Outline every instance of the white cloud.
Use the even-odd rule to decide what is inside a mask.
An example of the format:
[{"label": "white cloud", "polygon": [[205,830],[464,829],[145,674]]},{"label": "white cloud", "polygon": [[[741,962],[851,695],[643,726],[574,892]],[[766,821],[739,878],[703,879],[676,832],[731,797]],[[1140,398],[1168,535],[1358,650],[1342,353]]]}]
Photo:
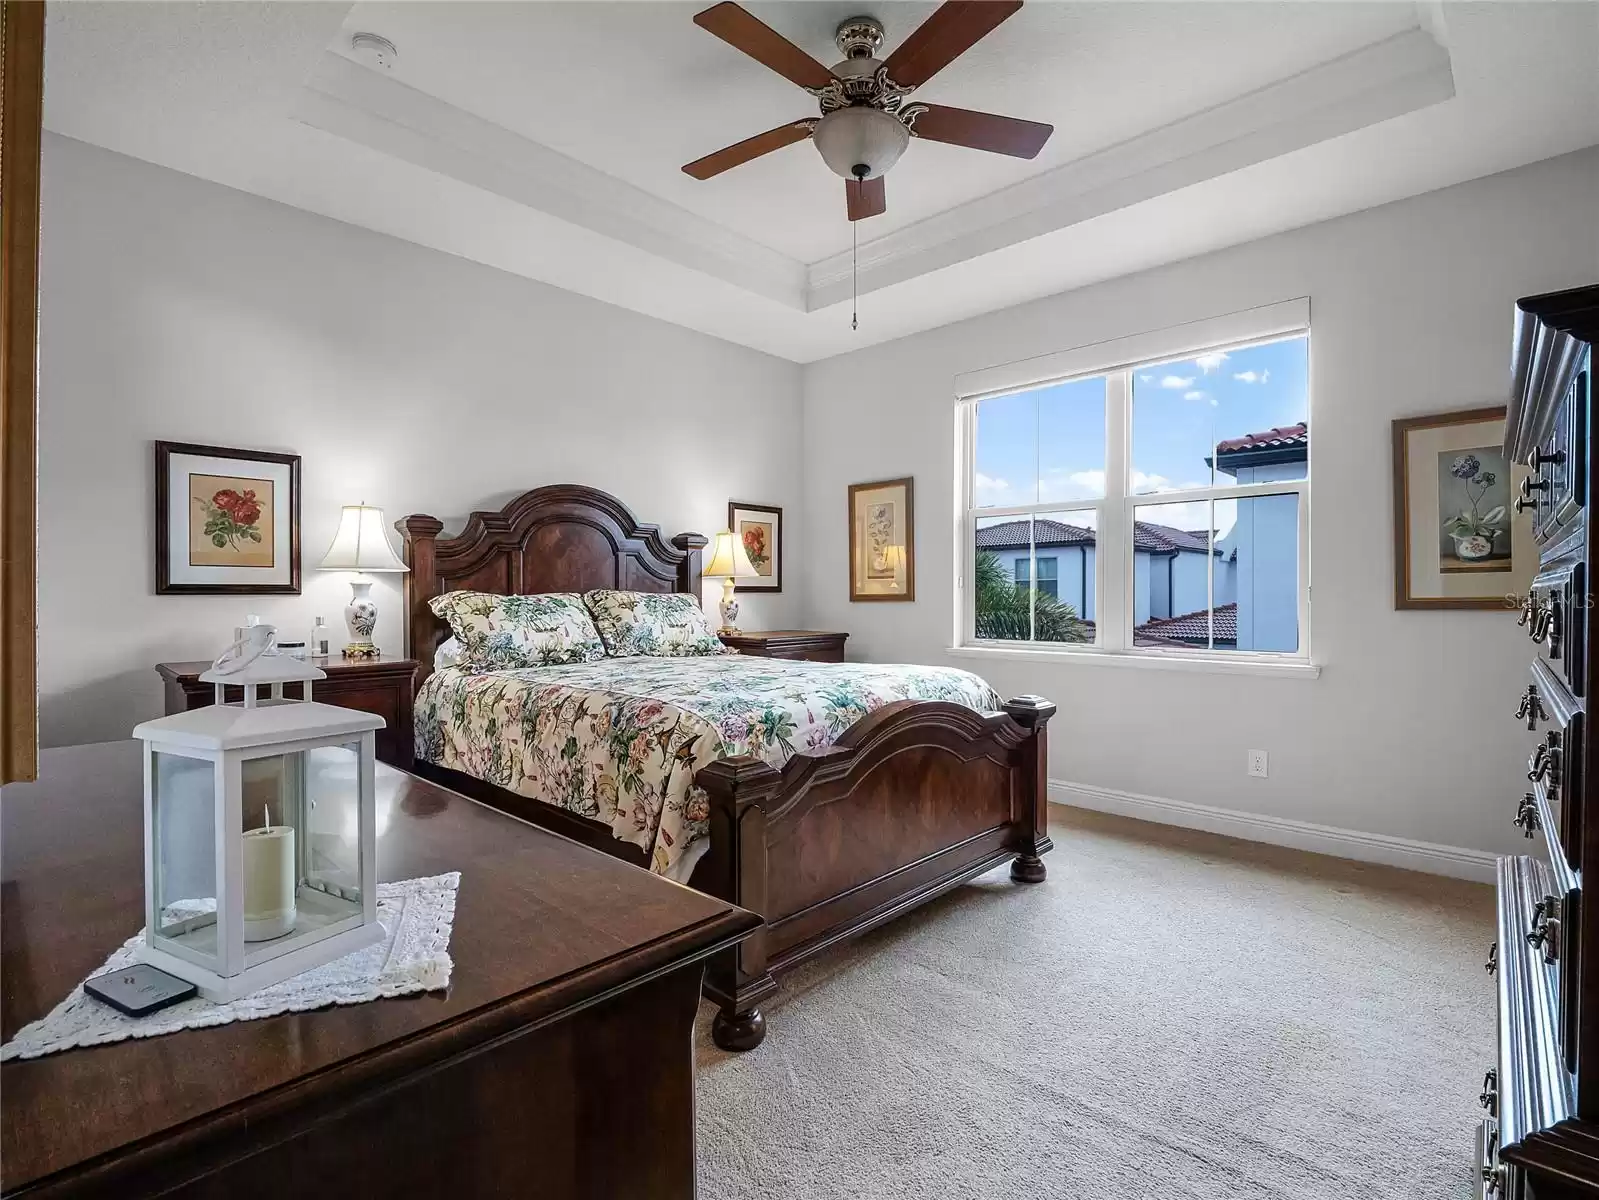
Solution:
[{"label": "white cloud", "polygon": [[1148,383],[1153,382],[1155,377],[1150,374],[1140,374],[1139,378],[1141,382]]},{"label": "white cloud", "polygon": [[1160,381],[1160,386],[1165,389],[1180,390],[1190,388],[1195,381],[1195,377],[1182,377],[1175,375],[1166,375]]},{"label": "white cloud", "polygon": [[1194,360],[1203,373],[1208,374],[1219,367],[1230,357],[1225,352],[1213,352],[1199,356]]},{"label": "white cloud", "polygon": [[1000,477],[991,477],[979,472],[974,475],[974,489],[978,503],[991,505],[1012,502],[1010,497],[1011,485],[1008,480]]},{"label": "white cloud", "polygon": [[1149,491],[1160,491],[1168,489],[1170,485],[1170,480],[1164,476],[1146,473],[1135,469],[1132,473],[1131,478],[1132,489],[1135,493]]},{"label": "white cloud", "polygon": [[1184,400],[1196,401],[1206,399],[1207,393],[1201,390],[1191,390],[1184,393]]},{"label": "white cloud", "polygon": [[1242,372],[1234,373],[1233,378],[1238,381],[1248,384],[1260,383],[1265,385],[1269,380],[1269,369],[1258,372],[1252,369]]}]

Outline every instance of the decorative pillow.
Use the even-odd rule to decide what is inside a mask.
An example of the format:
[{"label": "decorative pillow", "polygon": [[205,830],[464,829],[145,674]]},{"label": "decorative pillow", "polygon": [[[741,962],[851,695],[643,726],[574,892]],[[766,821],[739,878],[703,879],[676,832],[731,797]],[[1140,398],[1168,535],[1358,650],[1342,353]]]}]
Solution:
[{"label": "decorative pillow", "polygon": [[486,671],[596,661],[605,656],[605,647],[580,597],[575,593],[555,593],[521,596],[511,596],[469,591],[453,591],[433,598],[429,603],[432,612],[448,622],[462,649],[461,665],[473,670]]},{"label": "decorative pillow", "polygon": [[705,615],[690,595],[682,593],[649,593],[603,590],[585,592],[584,597],[609,654],[614,657],[644,656],[663,657],[707,656],[727,653]]}]

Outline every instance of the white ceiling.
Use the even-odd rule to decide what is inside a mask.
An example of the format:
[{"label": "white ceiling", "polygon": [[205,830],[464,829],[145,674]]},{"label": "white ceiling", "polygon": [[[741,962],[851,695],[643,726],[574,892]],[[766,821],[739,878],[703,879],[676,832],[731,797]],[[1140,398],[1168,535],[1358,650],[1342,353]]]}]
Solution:
[{"label": "white ceiling", "polygon": [[[51,5],[47,33],[46,126],[57,132],[649,313],[804,362],[980,312],[1599,143],[1599,3],[1067,2],[1035,0],[923,88],[918,98],[1054,123],[1052,142],[1030,163],[918,140],[887,178],[888,213],[860,224],[861,330],[849,330],[849,239],[841,182],[801,143],[702,183],[680,173],[681,163],[815,110],[803,91],[691,24],[700,3],[79,3]],[[864,9],[885,23],[888,52],[936,6],[931,3],[750,3],[753,13],[827,64],[837,21]],[[350,32],[380,32],[399,47],[393,71],[381,73],[349,56]]]}]

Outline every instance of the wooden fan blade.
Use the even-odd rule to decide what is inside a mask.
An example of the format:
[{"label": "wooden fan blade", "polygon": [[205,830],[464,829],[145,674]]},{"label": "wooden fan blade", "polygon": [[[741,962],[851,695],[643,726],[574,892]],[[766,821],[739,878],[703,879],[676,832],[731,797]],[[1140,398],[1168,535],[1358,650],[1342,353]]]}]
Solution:
[{"label": "wooden fan blade", "polygon": [[834,77],[826,67],[731,0],[724,1],[693,16],[695,23],[789,80],[806,89],[819,89],[831,82]]},{"label": "wooden fan blade", "polygon": [[911,131],[916,137],[1028,159],[1038,154],[1053,132],[1051,125],[975,111],[938,105],[918,106],[922,110],[916,112],[911,121]]},{"label": "wooden fan blade", "polygon": [[967,50],[1022,7],[1022,0],[948,0],[894,51],[885,64],[889,78],[906,88],[917,88]]},{"label": "wooden fan blade", "polygon": [[884,213],[886,209],[886,198],[884,178],[879,176],[865,181],[845,180],[848,217],[851,222]]},{"label": "wooden fan blade", "polygon": [[684,172],[697,179],[704,180],[778,149],[810,137],[816,120],[807,119],[772,129],[724,148],[682,167]]}]

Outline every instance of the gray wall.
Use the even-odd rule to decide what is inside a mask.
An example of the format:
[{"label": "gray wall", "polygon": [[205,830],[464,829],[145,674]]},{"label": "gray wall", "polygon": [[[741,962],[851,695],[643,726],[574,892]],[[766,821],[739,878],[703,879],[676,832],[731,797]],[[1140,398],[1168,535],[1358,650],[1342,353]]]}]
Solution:
[{"label": "gray wall", "polygon": [[[1502,403],[1507,392],[1513,303],[1521,295],[1591,283],[1599,276],[1599,150],[1589,150],[1216,253],[1001,311],[809,366],[805,375],[808,621],[819,627],[850,630],[851,657],[946,664],[977,669],[1003,694],[1041,693],[1062,705],[1051,735],[1051,775],[1059,781],[1448,845],[1507,850],[1522,845],[1510,825],[1530,736],[1509,717],[1528,662],[1525,638],[1506,615],[1493,612],[1397,612],[1392,604],[1391,422],[1395,417]],[[1301,296],[1311,297],[1313,649],[1324,670],[1318,679],[1286,679],[951,655],[957,563],[954,380],[961,373]],[[845,495],[852,482],[915,476],[918,600],[913,604],[848,604]],[[1246,778],[1246,748],[1270,751],[1270,779]]]},{"label": "gray wall", "polygon": [[[119,738],[161,708],[156,662],[215,656],[248,611],[300,633],[320,614],[342,635],[347,575],[315,570],[334,533],[340,505],[365,500],[394,517],[430,512],[455,529],[473,508],[497,507],[523,489],[552,482],[581,482],[609,490],[670,534],[723,528],[729,496],[785,506],[788,593],[747,599],[747,628],[798,625],[804,550],[799,444],[799,366],[574,294],[47,133],[44,152],[40,352],[39,643],[42,743],[51,745]],[[153,561],[153,439],[297,452],[303,457],[303,596],[255,598],[156,596]],[[375,586],[381,647],[397,653],[404,638],[395,576]]]}]

